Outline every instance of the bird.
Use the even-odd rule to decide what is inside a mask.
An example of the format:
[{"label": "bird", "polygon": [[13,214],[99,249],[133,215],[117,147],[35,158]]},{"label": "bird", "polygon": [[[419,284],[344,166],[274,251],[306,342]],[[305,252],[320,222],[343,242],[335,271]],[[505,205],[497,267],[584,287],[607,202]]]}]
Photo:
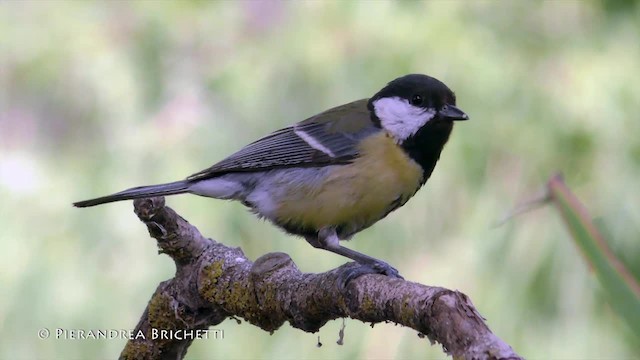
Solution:
[{"label": "bird", "polygon": [[371,97],[358,100],[327,110],[295,124],[276,131],[251,143],[219,162],[182,180],[156,185],[134,187],[114,194],[73,203],[75,207],[84,208],[118,201],[188,193],[212,198],[239,201],[259,217],[266,219],[289,234],[303,237],[313,247],[330,251],[353,260],[361,266],[349,279],[368,273],[373,273],[402,278],[399,272],[386,262],[341,245],[339,241],[351,239],[353,235],[369,227],[406,203],[429,179],[452,132],[454,121],[468,120],[469,116],[457,106],[455,93],[445,84],[433,77],[421,74],[409,74],[391,81]]}]

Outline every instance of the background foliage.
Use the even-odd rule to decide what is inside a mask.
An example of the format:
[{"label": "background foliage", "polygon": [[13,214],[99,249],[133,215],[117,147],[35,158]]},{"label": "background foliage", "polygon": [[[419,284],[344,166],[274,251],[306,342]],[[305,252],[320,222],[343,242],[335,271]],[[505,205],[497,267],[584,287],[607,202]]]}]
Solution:
[{"label": "background foliage", "polygon": [[[640,273],[640,186],[640,122],[638,118],[640,67],[640,9],[634,3],[585,1],[283,2],[244,1],[122,2],[3,1],[0,5],[0,224],[0,358],[113,358],[122,350],[125,340],[38,340],[37,329],[132,329],[158,282],[173,276],[171,259],[156,254],[156,248],[126,202],[82,211],[71,207],[70,202],[139,185],[179,179],[210,165],[251,140],[335,105],[371,95],[391,79],[407,73],[426,73],[441,79],[457,92],[459,105],[473,120],[458,125],[430,182],[408,204],[381,223],[355,237],[349,246],[390,262],[409,280],[458,289],[469,295],[495,332],[527,358],[638,358],[640,350],[637,340],[608,306],[596,279],[592,276],[553,209],[538,210],[498,228],[492,226],[512,205],[536,192],[552,172],[563,169],[568,183],[605,228],[613,247],[637,277]],[[225,339],[197,341],[190,349],[188,358],[443,358],[442,350],[408,330],[387,323],[373,327],[347,320],[344,346],[335,345],[341,321],[332,322],[318,333],[324,346],[316,348],[317,336],[284,327],[271,336],[251,326],[230,320],[220,325]],[[240,205],[184,195],[168,199],[170,204],[206,235],[241,248],[253,259],[269,251],[289,252],[303,272],[320,272],[344,263],[344,259],[318,250],[257,220]]]}]

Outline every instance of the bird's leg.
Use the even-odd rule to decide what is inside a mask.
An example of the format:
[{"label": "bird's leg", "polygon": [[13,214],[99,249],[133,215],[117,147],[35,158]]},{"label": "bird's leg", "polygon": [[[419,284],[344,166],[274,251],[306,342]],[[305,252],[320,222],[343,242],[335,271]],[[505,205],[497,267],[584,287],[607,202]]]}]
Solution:
[{"label": "bird's leg", "polygon": [[318,233],[318,237],[306,237],[306,240],[314,247],[330,251],[337,254],[344,256],[357,262],[360,266],[352,269],[340,280],[341,284],[344,288],[351,280],[366,274],[379,274],[402,279],[397,270],[385,262],[356,251],[340,245],[339,242],[340,241],[334,228],[323,228]]}]

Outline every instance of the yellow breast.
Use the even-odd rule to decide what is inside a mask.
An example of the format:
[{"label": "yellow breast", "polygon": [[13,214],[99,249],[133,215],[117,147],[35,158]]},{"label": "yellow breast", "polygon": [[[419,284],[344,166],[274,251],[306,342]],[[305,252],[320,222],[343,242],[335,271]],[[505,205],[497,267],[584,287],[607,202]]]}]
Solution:
[{"label": "yellow breast", "polygon": [[373,224],[387,213],[392,205],[399,202],[403,205],[420,187],[423,174],[422,168],[407,155],[385,132],[366,138],[360,145],[359,150],[360,156],[350,164],[331,166],[323,180],[317,184],[302,187],[286,195],[279,203],[276,213],[276,221],[294,224],[305,228],[318,229],[327,226],[341,226],[352,228],[346,232],[354,233]]}]

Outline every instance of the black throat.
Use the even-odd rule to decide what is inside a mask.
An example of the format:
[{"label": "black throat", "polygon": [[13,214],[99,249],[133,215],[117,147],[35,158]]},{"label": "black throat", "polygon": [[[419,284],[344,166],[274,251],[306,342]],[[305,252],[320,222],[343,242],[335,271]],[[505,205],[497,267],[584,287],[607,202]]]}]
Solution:
[{"label": "black throat", "polygon": [[435,120],[428,123],[424,126],[413,136],[405,140],[401,145],[408,155],[422,167],[424,172],[422,183],[423,184],[427,181],[434,169],[444,146],[448,140],[454,124],[450,121],[445,121]]}]

